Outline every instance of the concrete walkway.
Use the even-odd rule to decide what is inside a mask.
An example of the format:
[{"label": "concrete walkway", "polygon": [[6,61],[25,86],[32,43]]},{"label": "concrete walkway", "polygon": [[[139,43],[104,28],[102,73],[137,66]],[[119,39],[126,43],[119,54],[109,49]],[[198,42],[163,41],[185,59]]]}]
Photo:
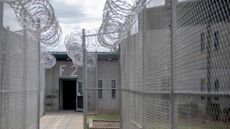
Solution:
[{"label": "concrete walkway", "polygon": [[72,112],[58,112],[56,113],[46,113],[46,115],[41,118],[40,129],[83,129],[83,115],[82,113]]}]

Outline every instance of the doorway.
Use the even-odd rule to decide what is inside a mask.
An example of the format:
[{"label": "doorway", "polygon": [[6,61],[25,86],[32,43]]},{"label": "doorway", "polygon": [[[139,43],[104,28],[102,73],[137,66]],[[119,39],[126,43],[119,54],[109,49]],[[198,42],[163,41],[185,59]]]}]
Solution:
[{"label": "doorway", "polygon": [[76,110],[76,80],[62,80],[62,84],[60,88],[60,90],[62,97],[61,102],[62,100],[61,104],[62,102],[62,109],[65,110]]}]

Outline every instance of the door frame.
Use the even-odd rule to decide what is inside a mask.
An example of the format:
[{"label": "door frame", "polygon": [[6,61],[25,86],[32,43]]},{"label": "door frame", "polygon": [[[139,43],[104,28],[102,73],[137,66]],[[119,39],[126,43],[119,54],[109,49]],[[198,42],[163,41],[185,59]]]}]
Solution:
[{"label": "door frame", "polygon": [[[59,110],[63,110],[63,81],[67,81],[65,80],[69,81],[67,80],[76,81],[76,85],[75,90],[77,91],[77,88],[78,78],[59,78],[59,107],[58,105],[59,109]],[[76,108],[75,111],[77,108],[77,92],[76,93],[76,99],[75,97],[76,101]]]}]

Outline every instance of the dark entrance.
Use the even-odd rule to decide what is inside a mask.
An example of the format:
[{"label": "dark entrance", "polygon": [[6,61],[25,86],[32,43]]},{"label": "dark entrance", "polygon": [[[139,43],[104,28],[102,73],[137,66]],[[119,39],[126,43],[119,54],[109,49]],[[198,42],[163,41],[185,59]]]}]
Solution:
[{"label": "dark entrance", "polygon": [[76,110],[76,80],[62,80],[62,94],[63,98],[62,100],[63,102],[62,101],[63,105],[63,110]]}]

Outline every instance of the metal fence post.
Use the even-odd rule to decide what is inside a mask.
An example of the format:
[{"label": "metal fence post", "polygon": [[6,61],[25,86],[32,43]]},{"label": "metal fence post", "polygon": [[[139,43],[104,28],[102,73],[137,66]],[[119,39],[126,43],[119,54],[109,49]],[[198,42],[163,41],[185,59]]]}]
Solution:
[{"label": "metal fence post", "polygon": [[95,84],[96,92],[95,90],[96,94],[96,98],[95,96],[96,102],[95,112],[97,115],[98,111],[98,88],[97,90],[98,86],[97,88],[98,74],[98,53],[96,50],[96,59],[95,72]]},{"label": "metal fence post", "polygon": [[24,108],[23,109],[23,115],[24,119],[23,124],[23,128],[26,129],[26,124],[27,120],[26,116],[27,108],[27,34],[26,27],[24,24],[23,29],[23,39],[24,47],[23,45],[24,49],[23,47],[24,52],[23,55],[24,53],[23,59],[24,57],[23,62],[24,63],[23,66],[24,64],[23,69],[23,92],[24,90],[23,97],[23,102],[24,100],[23,104]]},{"label": "metal fence post", "polygon": [[[2,121],[3,107],[3,94],[2,96],[3,92],[2,94],[3,86],[2,87],[3,83],[3,64],[4,66],[3,62],[4,64],[3,60],[3,56],[4,56],[2,52],[0,52],[1,60],[1,65],[0,63],[1,67],[1,71],[0,75],[1,73],[0,78],[1,76],[0,81],[0,93],[1,91],[0,96],[0,101],[1,99],[0,106],[1,110],[0,114],[0,118]],[[3,34],[4,36],[3,27],[3,19],[4,3],[2,2],[0,2],[0,45],[1,45],[0,47],[4,48],[3,47]],[[0,125],[0,129],[2,129],[2,125]]]},{"label": "metal fence post", "polygon": [[[7,87],[9,84],[8,78],[9,66],[8,68],[6,61],[7,63],[8,54],[7,56],[8,52],[8,49],[9,45],[8,47],[9,39],[10,28],[8,25],[5,32],[4,30],[3,39],[3,67],[2,65],[3,69],[3,81],[2,79],[3,83],[3,110],[2,108],[4,118],[6,123],[4,124],[4,128],[8,128],[7,129],[10,127],[9,122],[10,124],[9,119],[10,121],[9,110],[9,95],[10,92],[5,92],[5,90],[9,90],[9,87]],[[4,109],[7,107],[8,109]]]},{"label": "metal fence post", "polygon": [[120,119],[120,129],[124,128],[123,127],[123,121],[122,112],[123,114],[122,110],[123,106],[122,108],[122,88],[121,84],[122,86],[121,82],[122,83],[121,79],[122,79],[121,75],[122,77],[121,70],[121,64],[122,66],[121,61],[121,45],[119,45],[119,49],[118,52],[120,56],[119,59],[119,87],[118,88],[119,92],[118,90],[119,94],[119,105]]},{"label": "metal fence post", "polygon": [[173,34],[175,22],[174,20],[176,19],[173,17],[177,16],[175,14],[175,1],[173,0],[169,0],[169,2],[165,5],[169,7],[169,15],[170,21],[169,19],[170,24],[169,22],[170,36],[170,75],[169,73],[170,77],[169,76],[170,80],[169,82],[170,82],[169,86],[170,90],[171,110],[171,129],[176,129],[176,121],[175,108],[174,110],[175,104],[174,100],[175,98],[174,93],[173,76],[173,44],[174,40],[173,42],[174,32]]},{"label": "metal fence post", "polygon": [[37,115],[38,115],[37,122],[37,129],[40,129],[40,91],[41,87],[40,84],[41,86],[40,81],[41,77],[39,76],[41,76],[40,69],[40,20],[39,18],[36,22],[37,26],[36,32],[36,36],[37,40],[36,38],[37,42],[38,54],[38,95],[37,102],[38,100]]},{"label": "metal fence post", "polygon": [[86,48],[85,39],[86,38],[85,35],[85,29],[83,29],[82,32],[82,40],[83,56],[83,81],[84,95],[83,99],[84,103],[83,106],[84,104],[83,108],[84,120],[84,129],[85,129],[89,128],[87,126],[87,113],[88,115],[87,110],[88,110],[87,103],[88,103],[87,96],[88,98],[87,89],[87,52]]},{"label": "metal fence post", "polygon": [[142,110],[142,128],[145,129],[146,129],[145,124],[145,108],[144,110],[145,98],[144,94],[145,92],[145,78],[144,74],[145,68],[144,70],[145,64],[145,48],[146,38],[145,40],[146,36],[146,17],[145,19],[146,15],[145,17],[146,5],[143,9],[143,11],[141,15],[142,15],[141,17],[142,23],[141,21],[142,27],[141,25],[142,29],[141,31],[142,35],[142,85],[143,85],[142,89],[141,93],[142,91],[141,97],[142,97],[141,101],[142,99],[142,108],[141,106]]}]

